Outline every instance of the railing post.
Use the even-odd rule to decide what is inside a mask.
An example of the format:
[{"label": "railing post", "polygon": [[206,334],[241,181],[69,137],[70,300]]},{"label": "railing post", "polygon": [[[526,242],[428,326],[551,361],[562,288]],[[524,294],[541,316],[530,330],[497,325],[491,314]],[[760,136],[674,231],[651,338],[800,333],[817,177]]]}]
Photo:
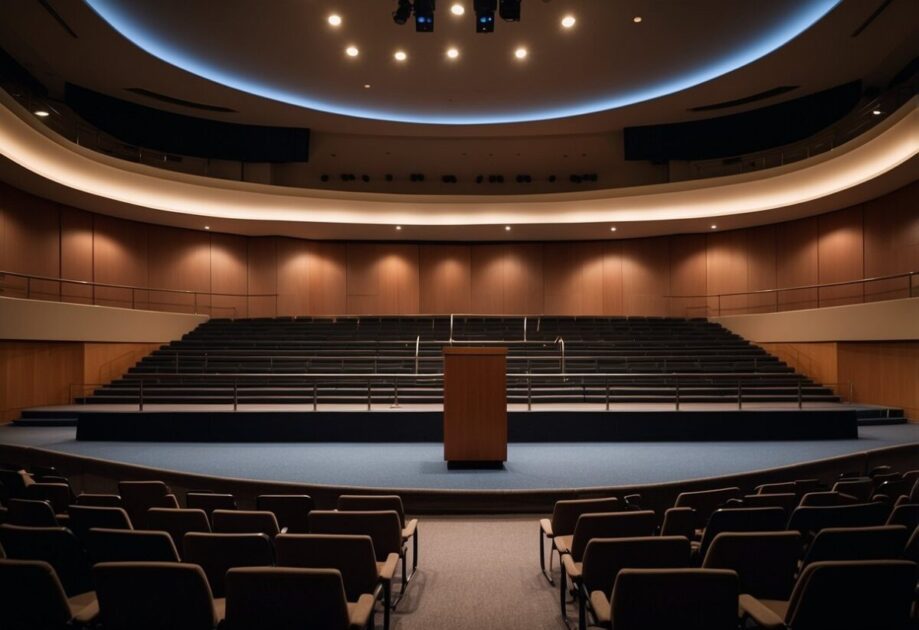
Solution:
[{"label": "railing post", "polygon": [[454,316],[451,312],[449,322],[449,345],[453,345],[454,322]]},{"label": "railing post", "polygon": [[399,391],[398,376],[394,374],[394,402],[391,406],[391,408],[400,408],[399,399]]},{"label": "railing post", "polygon": [[415,359],[415,364],[414,371],[416,375],[419,373],[419,364],[420,342],[420,335],[416,336]]},{"label": "railing post", "polygon": [[144,407],[144,380],[142,376],[140,380],[139,397],[139,411],[143,413]]},{"label": "railing post", "polygon": [[527,384],[527,407],[528,411],[532,410],[532,399],[531,380],[531,376],[528,371],[526,378]]},{"label": "railing post", "polygon": [[367,386],[367,410],[370,411],[372,410],[372,381],[368,379]]},{"label": "railing post", "polygon": [[526,342],[527,340],[527,317],[525,316],[523,320],[523,341]]},{"label": "railing post", "polygon": [[604,376],[605,396],[605,401],[606,411],[610,411],[610,389],[608,376]]},{"label": "railing post", "polygon": [[797,403],[799,409],[803,408],[802,389],[802,385],[800,379],[797,384]]},{"label": "railing post", "polygon": [[680,388],[679,379],[678,376],[675,380],[676,395],[675,400],[675,408],[678,412],[680,409]]},{"label": "railing post", "polygon": [[313,410],[315,413],[318,409],[318,396],[317,391],[318,383],[314,380],[312,389],[313,405]]},{"label": "railing post", "polygon": [[233,411],[236,412],[238,408],[238,380],[234,377],[233,388]]},{"label": "railing post", "polygon": [[738,406],[738,410],[742,409],[742,383],[739,379],[738,382],[737,388]]}]

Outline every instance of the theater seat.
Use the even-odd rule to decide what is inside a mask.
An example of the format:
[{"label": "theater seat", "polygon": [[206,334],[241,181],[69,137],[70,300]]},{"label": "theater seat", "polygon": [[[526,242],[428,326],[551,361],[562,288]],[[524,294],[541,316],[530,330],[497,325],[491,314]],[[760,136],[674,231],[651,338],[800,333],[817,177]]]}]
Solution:
[{"label": "theater seat", "polygon": [[116,507],[99,507],[83,505],[75,505],[70,508],[69,526],[79,540],[85,541],[88,532],[91,528],[118,529],[129,530],[133,529],[130,518],[124,509]]},{"label": "theater seat", "polygon": [[179,556],[172,540],[167,532],[161,531],[106,529],[93,528],[87,533],[86,546],[93,563],[108,562],[179,562]]},{"label": "theater seat", "polygon": [[232,494],[223,494],[204,492],[188,492],[186,495],[186,508],[193,509],[203,510],[209,519],[215,510],[237,510],[236,500]]},{"label": "theater seat", "polygon": [[225,575],[229,568],[255,566],[272,566],[275,562],[275,555],[271,540],[267,535],[258,533],[246,534],[223,534],[190,532],[184,536],[182,557],[187,562],[200,565],[204,571],[214,596],[219,598],[225,596]]},{"label": "theater seat", "polygon": [[262,533],[273,539],[280,531],[276,518],[273,513],[265,511],[220,510],[215,510],[212,514],[212,530],[216,533]]},{"label": "theater seat", "polygon": [[98,606],[95,595],[92,591],[68,598],[52,566],[45,561],[0,559],[0,608],[3,628],[7,630],[48,630],[69,628],[75,625],[86,625],[94,622],[98,614]]},{"label": "theater seat", "polygon": [[123,508],[123,502],[121,497],[116,494],[105,494],[83,493],[76,497],[75,503],[82,506],[105,507],[112,507]]},{"label": "theater seat", "polygon": [[68,596],[72,597],[92,590],[89,567],[82,545],[70,530],[62,527],[30,527],[5,524],[0,526],[0,545],[9,559],[42,560],[51,565],[57,574]]},{"label": "theater seat", "polygon": [[897,559],[901,557],[909,536],[909,530],[903,526],[875,526],[873,527],[839,528],[824,528],[818,533],[809,546],[802,562],[802,566],[821,561],[845,561],[868,560]]},{"label": "theater seat", "polygon": [[[551,519],[541,519],[539,523],[540,527],[540,564],[542,572],[550,584],[554,584],[551,574],[553,553],[555,549],[553,542],[555,537],[573,534],[578,518],[585,513],[602,513],[619,511],[622,507],[617,498],[611,497],[603,498],[571,500],[562,500],[555,503]],[[546,570],[545,561],[545,542],[548,538],[550,542],[550,556],[549,571]]]},{"label": "theater seat", "polygon": [[256,509],[262,511],[269,511],[275,514],[280,528],[285,528],[290,533],[309,533],[308,515],[314,508],[314,500],[308,495],[260,495],[256,497]]},{"label": "theater seat", "polygon": [[700,529],[704,527],[712,513],[731,499],[740,499],[743,495],[738,487],[727,487],[718,489],[699,491],[685,492],[678,494],[673,507],[692,507],[696,513],[695,528]]},{"label": "theater seat", "polygon": [[774,532],[725,532],[717,535],[709,547],[702,563],[702,569],[728,569],[737,572],[740,583],[740,591],[759,598],[774,599],[788,599],[794,584],[794,579],[801,551],[801,534],[793,531],[778,531]]},{"label": "theater seat", "polygon": [[713,512],[706,526],[701,542],[693,545],[693,551],[699,564],[704,557],[709,546],[716,536],[723,532],[763,532],[783,530],[786,522],[786,515],[784,509],[777,507],[762,507],[760,508],[737,508],[719,509]]},{"label": "theater seat", "polygon": [[402,532],[403,543],[412,542],[412,574],[418,565],[418,518],[406,519],[402,498],[397,495],[340,495],[337,502],[337,508],[341,511],[370,511],[393,510],[399,515]]},{"label": "theater seat", "polygon": [[44,500],[22,499],[10,499],[8,509],[7,522],[13,525],[36,527],[56,527],[61,525],[50,503]]},{"label": "theater seat", "polygon": [[185,534],[192,532],[210,532],[211,530],[207,514],[202,509],[151,508],[147,513],[146,521],[148,529],[164,531],[170,535],[177,549],[181,550]]}]

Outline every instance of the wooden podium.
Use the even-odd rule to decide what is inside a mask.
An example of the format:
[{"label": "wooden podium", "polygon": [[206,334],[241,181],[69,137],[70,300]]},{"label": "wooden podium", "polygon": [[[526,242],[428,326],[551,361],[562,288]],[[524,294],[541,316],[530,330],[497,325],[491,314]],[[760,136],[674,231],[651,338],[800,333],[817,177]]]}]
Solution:
[{"label": "wooden podium", "polygon": [[444,365],[444,458],[448,463],[448,467],[501,466],[507,457],[506,347],[455,347],[451,346],[443,349]]}]

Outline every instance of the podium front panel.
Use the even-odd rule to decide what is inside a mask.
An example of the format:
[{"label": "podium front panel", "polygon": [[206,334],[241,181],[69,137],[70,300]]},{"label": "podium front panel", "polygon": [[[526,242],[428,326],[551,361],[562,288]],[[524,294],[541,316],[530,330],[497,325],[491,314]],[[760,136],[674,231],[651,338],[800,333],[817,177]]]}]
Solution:
[{"label": "podium front panel", "polygon": [[507,454],[506,348],[488,347],[444,347],[444,459],[449,462],[505,462]]}]

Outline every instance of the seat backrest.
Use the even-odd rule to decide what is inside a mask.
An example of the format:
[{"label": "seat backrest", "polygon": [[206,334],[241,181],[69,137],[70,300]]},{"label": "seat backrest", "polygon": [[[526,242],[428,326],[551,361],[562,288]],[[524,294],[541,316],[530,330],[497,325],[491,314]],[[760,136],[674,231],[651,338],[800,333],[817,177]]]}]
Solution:
[{"label": "seat backrest", "polygon": [[289,534],[281,534],[275,540],[275,546],[278,566],[309,568],[335,568],[341,573],[348,601],[356,601],[361,594],[373,592],[380,579],[372,541],[369,536],[351,535]]},{"label": "seat backrest", "polygon": [[26,487],[25,478],[28,474],[23,471],[0,468],[0,483],[2,483],[8,494],[9,498],[20,498],[24,496]]},{"label": "seat backrest", "polygon": [[62,514],[66,513],[71,502],[71,491],[69,485],[62,483],[35,483],[30,485],[26,489],[25,496],[30,499],[47,501],[51,506],[55,514]]},{"label": "seat backrest", "polygon": [[105,507],[114,507],[123,508],[124,506],[121,496],[116,494],[104,494],[82,493],[76,497],[76,504],[82,506]]},{"label": "seat backrest", "polygon": [[582,580],[588,592],[603,591],[609,598],[618,573],[624,568],[685,568],[690,566],[691,547],[688,539],[682,536],[649,536],[645,537],[613,538],[594,538],[588,543],[583,555]]},{"label": "seat backrest", "polygon": [[618,630],[646,630],[650,628],[679,628],[683,630],[736,630],[738,605],[738,577],[733,571],[708,569],[685,569],[624,569],[620,571],[613,588],[611,605],[612,627]]},{"label": "seat backrest", "polygon": [[909,530],[903,526],[875,526],[871,527],[837,528],[824,528],[816,536],[809,546],[803,560],[804,566],[817,561],[843,561],[897,559],[901,557],[909,535]]},{"label": "seat backrest", "polygon": [[118,507],[102,507],[79,505],[72,505],[70,509],[68,525],[80,541],[85,541],[87,533],[91,528],[118,529],[129,530],[133,529],[132,523],[126,511]]},{"label": "seat backrest", "polygon": [[201,492],[188,492],[186,495],[186,507],[189,509],[202,509],[209,518],[215,510],[237,510],[236,500],[232,494],[224,494]]},{"label": "seat backrest", "polygon": [[315,510],[310,513],[309,520],[311,533],[320,534],[338,534],[367,535],[372,539],[377,561],[384,562],[390,553],[402,554],[402,530],[398,515],[395,511],[352,511],[346,512]]},{"label": "seat backrest", "polygon": [[275,565],[275,555],[271,540],[267,535],[258,533],[246,534],[227,534],[190,532],[184,537],[183,552],[183,561],[200,565],[204,571],[215,597],[225,597],[225,576],[228,570],[235,567],[270,566]]},{"label": "seat backrest", "polygon": [[0,559],[0,602],[3,620],[3,627],[7,630],[31,630],[49,628],[63,628],[72,619],[65,592],[52,566],[45,561]]},{"label": "seat backrest", "polygon": [[879,483],[874,491],[875,494],[887,496],[890,500],[895,500],[900,496],[906,495],[909,496],[915,484],[902,479],[888,480]]},{"label": "seat backrest", "polygon": [[227,574],[227,602],[225,628],[229,630],[269,627],[275,630],[290,630],[306,628],[321,628],[331,630],[345,630],[349,628],[349,617],[345,592],[340,573],[334,569],[314,569],[283,567],[232,568]]},{"label": "seat backrest", "polygon": [[856,497],[837,491],[821,491],[819,492],[810,492],[803,495],[798,505],[801,506],[826,506],[849,505],[860,503]]},{"label": "seat backrest", "polygon": [[289,533],[309,533],[308,513],[315,508],[313,500],[309,495],[259,495],[256,499],[256,509],[273,512],[278,520],[279,527],[287,529]]},{"label": "seat backrest", "polygon": [[887,521],[887,525],[904,525],[910,532],[919,526],[919,503],[904,503],[894,507]]},{"label": "seat backrest", "polygon": [[836,506],[800,506],[793,511],[786,529],[798,531],[806,535],[811,532],[816,532],[827,527],[866,527],[882,525],[886,522],[890,508],[882,502]]},{"label": "seat backrest", "polygon": [[92,563],[107,562],[179,562],[179,555],[171,537],[164,531],[109,529],[93,528],[87,533],[86,546]]},{"label": "seat backrest", "polygon": [[150,562],[111,562],[94,565],[93,573],[99,605],[101,624],[108,630],[117,630],[167,628],[179,630],[212,630],[217,622],[212,595],[202,568],[193,564]]},{"label": "seat backrest", "polygon": [[146,527],[152,530],[165,531],[170,535],[177,549],[182,549],[183,539],[187,532],[210,532],[211,530],[207,515],[202,509],[152,508],[147,512],[146,521]]},{"label": "seat backrest", "polygon": [[784,509],[777,507],[758,507],[756,508],[739,508],[719,509],[713,512],[706,526],[700,545],[700,555],[704,556],[714,537],[723,532],[778,531],[785,529],[786,515]]},{"label": "seat backrest", "polygon": [[789,482],[769,483],[756,486],[755,490],[756,494],[785,494],[789,493],[793,494],[797,494],[797,487],[795,481]]},{"label": "seat backrest", "polygon": [[696,512],[696,528],[703,528],[712,513],[730,499],[740,498],[742,494],[738,487],[728,487],[702,491],[684,492],[679,494],[673,507],[692,507]]},{"label": "seat backrest", "polygon": [[122,498],[126,510],[135,524],[141,524],[148,509],[154,507],[171,507],[164,504],[165,498],[169,493],[169,487],[162,481],[122,481],[118,483],[119,493]]},{"label": "seat backrest", "polygon": [[55,527],[59,524],[52,506],[48,501],[35,499],[10,499],[8,505],[7,523],[18,525],[37,527]]},{"label": "seat backrest", "polygon": [[616,497],[605,497],[603,498],[567,500],[557,501],[554,506],[551,521],[553,534],[557,536],[563,536],[573,534],[578,518],[585,513],[616,512],[624,509]]},{"label": "seat backrest", "polygon": [[571,549],[572,558],[577,562],[582,560],[584,551],[588,543],[595,538],[617,538],[650,536],[654,534],[656,524],[655,513],[649,510],[639,511],[604,513],[594,513],[582,514],[579,518],[575,527]]},{"label": "seat backrest", "polygon": [[919,527],[913,531],[913,532],[908,541],[903,554],[903,558],[915,562],[919,563]]},{"label": "seat backrest", "polygon": [[337,502],[337,509],[340,511],[374,511],[391,510],[396,511],[399,516],[401,526],[405,527],[405,513],[403,503],[401,497],[397,495],[340,495]]},{"label": "seat backrest", "polygon": [[665,512],[661,532],[661,536],[682,536],[692,539],[694,535],[696,518],[694,509],[687,507],[670,507]]},{"label": "seat backrest", "polygon": [[812,479],[803,479],[794,481],[796,488],[796,492],[800,497],[810,492],[816,492],[825,490],[827,486],[818,479],[810,478]]},{"label": "seat backrest", "polygon": [[89,566],[82,546],[70,530],[62,527],[31,527],[6,524],[0,526],[0,544],[9,559],[40,560],[48,563],[53,567],[69,597],[89,591],[92,587],[89,572]]},{"label": "seat backrest", "polygon": [[904,629],[909,627],[911,602],[916,583],[916,563],[900,560],[873,560],[848,562],[815,562],[805,567],[792,594],[786,616],[786,624],[796,630],[823,630],[827,628],[842,630],[869,628],[876,630]]},{"label": "seat backrest", "polygon": [[262,533],[274,538],[280,531],[276,518],[272,512],[264,511],[218,510],[214,510],[211,516],[212,526],[212,531],[216,533]]},{"label": "seat backrest", "polygon": [[788,493],[760,494],[744,495],[743,502],[744,507],[781,507],[785,512],[787,517],[797,507],[799,499],[797,495],[793,492]]},{"label": "seat backrest", "polygon": [[854,480],[841,480],[836,482],[831,490],[852,496],[861,502],[867,502],[871,497],[874,486],[874,482],[869,478]]},{"label": "seat backrest", "polygon": [[773,531],[769,532],[724,532],[715,536],[706,553],[702,564],[703,568],[734,570],[739,575],[740,591],[762,599],[788,600],[794,583],[794,576],[801,551],[801,534],[794,531]]}]

